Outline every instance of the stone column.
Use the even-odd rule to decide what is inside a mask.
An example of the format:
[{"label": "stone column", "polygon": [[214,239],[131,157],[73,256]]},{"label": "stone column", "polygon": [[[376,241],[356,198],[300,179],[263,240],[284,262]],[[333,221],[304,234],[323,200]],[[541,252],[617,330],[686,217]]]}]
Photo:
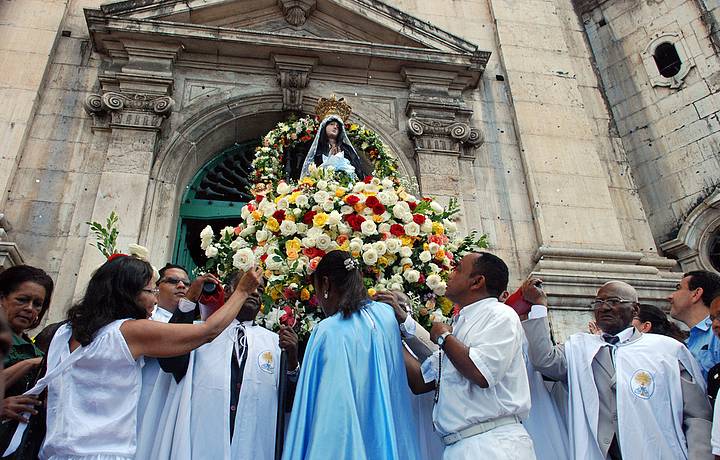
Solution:
[{"label": "stone column", "polygon": [[[130,243],[144,244],[139,240],[147,191],[150,184],[150,174],[160,130],[165,119],[171,114],[174,104],[171,94],[173,89],[172,66],[180,47],[164,44],[145,44],[136,42],[120,43],[110,50],[112,61],[118,65],[99,77],[102,93],[89,95],[85,101],[85,110],[93,117],[93,131],[110,131],[109,143],[92,214],[92,221],[103,222],[113,210],[119,215],[119,235],[117,247],[122,253]],[[104,260],[98,250],[90,245],[94,240],[93,235],[88,235],[88,242],[85,246],[75,292],[76,297],[83,293],[90,275]]]},{"label": "stone column", "polygon": [[457,77],[455,73],[405,68],[403,72],[411,92],[406,109],[408,120],[408,133],[415,145],[415,158],[418,168],[418,181],[422,191],[447,205],[452,199],[456,199],[461,211],[459,224],[465,231],[468,224],[462,217],[464,213],[464,193],[475,189],[472,167],[477,148],[482,144],[483,138],[482,133],[476,128],[470,126],[469,121],[473,112],[466,107],[460,95],[460,89],[455,87]]}]

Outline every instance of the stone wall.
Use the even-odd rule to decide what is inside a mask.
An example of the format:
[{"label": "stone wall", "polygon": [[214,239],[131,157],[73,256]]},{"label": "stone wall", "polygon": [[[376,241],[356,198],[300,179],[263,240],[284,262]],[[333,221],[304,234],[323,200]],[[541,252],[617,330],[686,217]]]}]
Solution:
[{"label": "stone wall", "polygon": [[[717,113],[720,108],[717,92],[720,88],[720,62],[710,36],[711,18],[718,8],[709,2],[692,0],[666,0],[653,2],[605,1],[582,12],[582,19],[616,127],[626,153],[628,163],[644,205],[645,212],[657,244],[662,244],[675,237],[688,215],[720,182],[720,163],[718,159],[720,136],[720,124]],[[664,34],[671,40],[679,39],[677,47],[686,53],[684,61],[690,70],[677,85],[662,86],[657,77],[658,71],[647,48],[659,35],[661,40]]]}]

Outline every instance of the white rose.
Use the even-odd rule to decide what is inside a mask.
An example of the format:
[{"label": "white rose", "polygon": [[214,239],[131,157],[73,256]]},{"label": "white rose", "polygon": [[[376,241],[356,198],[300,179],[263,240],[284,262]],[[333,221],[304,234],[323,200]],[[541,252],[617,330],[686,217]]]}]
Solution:
[{"label": "white rose", "polygon": [[334,201],[327,200],[329,201],[325,201],[322,205],[322,207],[325,212],[329,212],[333,210],[334,210],[335,206],[333,202]]},{"label": "white rose", "polygon": [[267,216],[271,216],[277,210],[276,206],[274,202],[268,199],[265,199],[260,203],[259,208],[263,213],[263,214]]},{"label": "white rose", "polygon": [[411,215],[411,212],[409,206],[406,202],[402,201],[396,204],[393,208],[393,215],[396,219],[400,219],[404,215],[410,213]]},{"label": "white rose", "polygon": [[284,272],[286,267],[282,258],[276,254],[269,256],[266,260],[266,265],[267,269],[272,271],[279,272]]},{"label": "white rose", "polygon": [[385,242],[381,241],[379,241],[372,244],[373,248],[378,254],[380,256],[384,255],[387,251],[387,247]]},{"label": "white rose", "polygon": [[434,255],[435,254],[437,253],[440,248],[440,245],[436,244],[438,243],[431,242],[428,247],[429,252]]},{"label": "white rose", "polygon": [[371,250],[365,251],[363,252],[362,256],[363,260],[366,265],[371,266],[375,265],[378,259],[378,255],[376,251],[373,249],[369,249]]},{"label": "white rose", "polygon": [[322,190],[318,190],[318,191],[314,193],[313,198],[314,199],[316,203],[321,204],[325,203],[329,198],[329,197],[328,193]]},{"label": "white rose", "polygon": [[213,258],[217,256],[218,254],[218,249],[215,245],[211,245],[206,248],[205,252],[205,256],[209,258]]},{"label": "white rose", "polygon": [[368,216],[372,216],[374,213],[372,209],[367,207],[362,211],[362,213],[363,215]]},{"label": "white rose", "polygon": [[316,247],[324,251],[328,250],[332,245],[333,242],[331,238],[326,234],[320,234],[316,239]]},{"label": "white rose", "polygon": [[426,283],[429,288],[432,289],[435,294],[440,295],[444,295],[446,287],[445,283],[438,274],[430,274],[426,279]]},{"label": "white rose", "polygon": [[255,234],[256,239],[259,243],[267,240],[269,235],[268,231],[264,230],[258,230]]},{"label": "white rose", "polygon": [[361,225],[361,230],[363,234],[368,236],[377,234],[377,226],[374,221],[369,220],[365,220]]},{"label": "white rose", "polygon": [[351,207],[347,205],[343,205],[340,209],[341,214],[345,215],[350,214],[352,214],[354,211],[355,210]]},{"label": "white rose", "polygon": [[295,207],[297,208],[292,209],[292,213],[295,217],[297,220],[303,213],[303,211],[299,208]]},{"label": "white rose", "polygon": [[394,205],[398,200],[398,196],[391,190],[378,193],[377,198],[383,205],[388,206]]},{"label": "white rose", "polygon": [[349,235],[352,231],[351,227],[347,225],[344,223],[339,223],[337,227],[339,234]]},{"label": "white rose", "polygon": [[250,236],[254,234],[256,230],[256,227],[253,225],[249,225],[249,226],[242,230],[240,234],[243,238]]},{"label": "white rose", "polygon": [[[413,222],[413,214],[410,212],[406,213],[399,217],[404,223],[408,223]],[[419,230],[419,225],[418,228]]]},{"label": "white rose", "polygon": [[359,252],[362,248],[362,242],[358,242],[354,240],[350,241],[350,242],[348,247],[350,252]]},{"label": "white rose", "polygon": [[394,185],[392,181],[388,178],[384,178],[381,182],[382,186],[386,188],[390,188]]},{"label": "white rose", "polygon": [[419,256],[420,260],[424,263],[428,263],[431,259],[432,261],[432,256],[430,252],[428,251],[422,251]]},{"label": "white rose", "polygon": [[243,206],[241,210],[241,218],[244,220],[249,216],[251,212],[248,207],[247,205],[245,206]]},{"label": "white rose", "polygon": [[402,243],[399,239],[395,238],[391,238],[385,241],[388,253],[393,254],[397,253],[400,249],[402,247]]},{"label": "white rose", "polygon": [[302,194],[296,198],[295,204],[299,207],[302,208],[307,208],[309,205],[309,200],[307,196]]},{"label": "white rose", "polygon": [[418,236],[420,232],[420,228],[418,224],[414,222],[409,222],[411,223],[408,223],[404,226],[405,232],[408,236]]},{"label": "white rose", "polygon": [[277,193],[280,195],[285,195],[291,192],[292,191],[292,187],[291,187],[286,183],[284,181],[280,181],[277,186]]},{"label": "white rose", "polygon": [[306,234],[307,230],[308,232],[308,227],[306,224],[302,223],[298,223],[296,224],[297,228],[297,232],[301,234]]},{"label": "white rose", "polygon": [[214,234],[212,228],[208,225],[202,230],[200,234],[201,242],[201,249],[206,249],[212,241],[214,237]]},{"label": "white rose", "polygon": [[428,234],[432,233],[432,222],[430,219],[426,219],[420,227],[421,232],[425,233],[423,234]]},{"label": "white rose", "polygon": [[412,269],[410,269],[405,271],[403,275],[406,280],[411,283],[417,283],[420,277],[420,272],[416,270]]},{"label": "white rose", "polygon": [[413,266],[413,263],[411,259],[409,258],[401,258],[399,262],[401,266],[406,266],[404,265]]},{"label": "white rose", "polygon": [[362,250],[364,251],[368,251],[373,249],[372,243],[366,243],[362,245]]},{"label": "white rose", "polygon": [[390,285],[389,286],[389,290],[394,291],[403,291],[403,287],[402,283],[394,283]]},{"label": "white rose", "polygon": [[364,182],[360,181],[357,181],[353,187],[353,193],[359,193],[363,191],[364,189],[366,184]]},{"label": "white rose", "polygon": [[297,231],[297,225],[292,221],[285,219],[280,225],[280,231],[283,236],[290,236],[296,233]]},{"label": "white rose", "polygon": [[390,233],[391,225],[385,222],[382,223],[378,225],[378,232],[381,233]]},{"label": "white rose", "polygon": [[323,234],[323,230],[320,228],[316,227],[312,227],[307,231],[306,236],[312,238],[316,238],[321,235]]},{"label": "white rose", "polygon": [[430,313],[430,314],[429,318],[431,322],[442,322],[444,323],[448,321],[448,318],[443,315],[442,310],[438,309],[437,309]]},{"label": "white rose", "polygon": [[399,251],[399,253],[400,257],[404,258],[408,258],[411,257],[412,253],[412,249],[410,247],[406,246],[402,246]]},{"label": "white rose", "polygon": [[306,238],[302,238],[301,242],[303,246],[308,248],[313,247],[315,247],[316,243],[316,239],[313,237],[304,237]]},{"label": "white rose", "polygon": [[255,258],[252,249],[248,248],[242,248],[237,251],[233,256],[233,266],[237,268],[242,271],[247,271],[252,268],[255,264]]},{"label": "white rose", "polygon": [[230,248],[235,251],[242,248],[250,246],[248,242],[242,238],[238,237],[230,243]]},{"label": "white rose", "polygon": [[289,207],[289,201],[286,196],[277,201],[277,208],[281,210],[287,210]]},{"label": "white rose", "polygon": [[444,212],[444,210],[443,206],[439,203],[437,201],[433,200],[432,202],[431,200],[430,206],[433,212],[437,214],[440,214]]},{"label": "white rose", "polygon": [[435,273],[439,273],[441,271],[440,267],[436,264],[434,263],[430,263],[428,266],[431,272]]},{"label": "white rose", "polygon": [[136,244],[132,243],[128,245],[128,251],[129,255],[134,256],[144,261],[148,261],[149,257],[149,251],[146,247]]},{"label": "white rose", "polygon": [[332,210],[328,215],[328,219],[327,224],[330,226],[337,226],[342,220],[342,216],[338,211],[334,210]]},{"label": "white rose", "polygon": [[432,291],[436,294],[436,295],[441,296],[445,295],[446,291],[446,284],[445,282],[441,282],[440,286],[439,286]]},{"label": "white rose", "polygon": [[322,180],[322,179],[317,181],[316,185],[319,190],[327,190],[328,186],[328,182],[326,180]]},{"label": "white rose", "polygon": [[264,321],[265,327],[271,330],[279,325],[279,319],[281,314],[285,314],[285,311],[277,308],[272,308],[264,317]]},{"label": "white rose", "polygon": [[232,236],[234,233],[234,227],[229,226],[225,226],[220,232],[221,237]]}]

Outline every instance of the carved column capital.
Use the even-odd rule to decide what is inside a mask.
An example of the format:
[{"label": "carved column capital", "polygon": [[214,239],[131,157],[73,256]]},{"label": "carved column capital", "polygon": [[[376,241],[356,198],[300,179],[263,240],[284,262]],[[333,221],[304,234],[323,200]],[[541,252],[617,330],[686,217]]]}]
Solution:
[{"label": "carved column capital", "polygon": [[291,25],[297,27],[302,25],[306,22],[310,15],[316,7],[316,0],[278,0],[278,5],[282,10],[285,20]]},{"label": "carved column capital", "polygon": [[94,128],[118,128],[148,130],[159,130],[163,121],[172,111],[174,104],[172,97],[138,93],[108,91],[101,94],[91,94],[84,100],[84,108],[94,118]]},{"label": "carved column capital", "polygon": [[317,58],[311,58],[299,56],[273,55],[273,59],[278,75],[278,81],[283,93],[283,110],[292,111],[301,111],[303,103],[304,91],[308,84],[311,72],[314,66],[317,62]]},{"label": "carved column capital", "polygon": [[408,131],[415,144],[416,151],[433,151],[439,153],[458,155],[462,157],[466,156],[463,147],[476,148],[482,144],[483,138],[481,131],[476,128],[470,127],[467,123],[450,120],[418,117],[410,117],[408,121]]}]

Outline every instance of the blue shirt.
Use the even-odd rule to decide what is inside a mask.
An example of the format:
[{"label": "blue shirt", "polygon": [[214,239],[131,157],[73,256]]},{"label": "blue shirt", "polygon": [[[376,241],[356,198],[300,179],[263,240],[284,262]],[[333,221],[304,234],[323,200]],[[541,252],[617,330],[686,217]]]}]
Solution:
[{"label": "blue shirt", "polygon": [[698,362],[701,368],[703,376],[706,379],[709,370],[720,361],[720,341],[714,334],[711,327],[712,322],[708,316],[690,329],[690,334],[686,342],[687,347]]}]

